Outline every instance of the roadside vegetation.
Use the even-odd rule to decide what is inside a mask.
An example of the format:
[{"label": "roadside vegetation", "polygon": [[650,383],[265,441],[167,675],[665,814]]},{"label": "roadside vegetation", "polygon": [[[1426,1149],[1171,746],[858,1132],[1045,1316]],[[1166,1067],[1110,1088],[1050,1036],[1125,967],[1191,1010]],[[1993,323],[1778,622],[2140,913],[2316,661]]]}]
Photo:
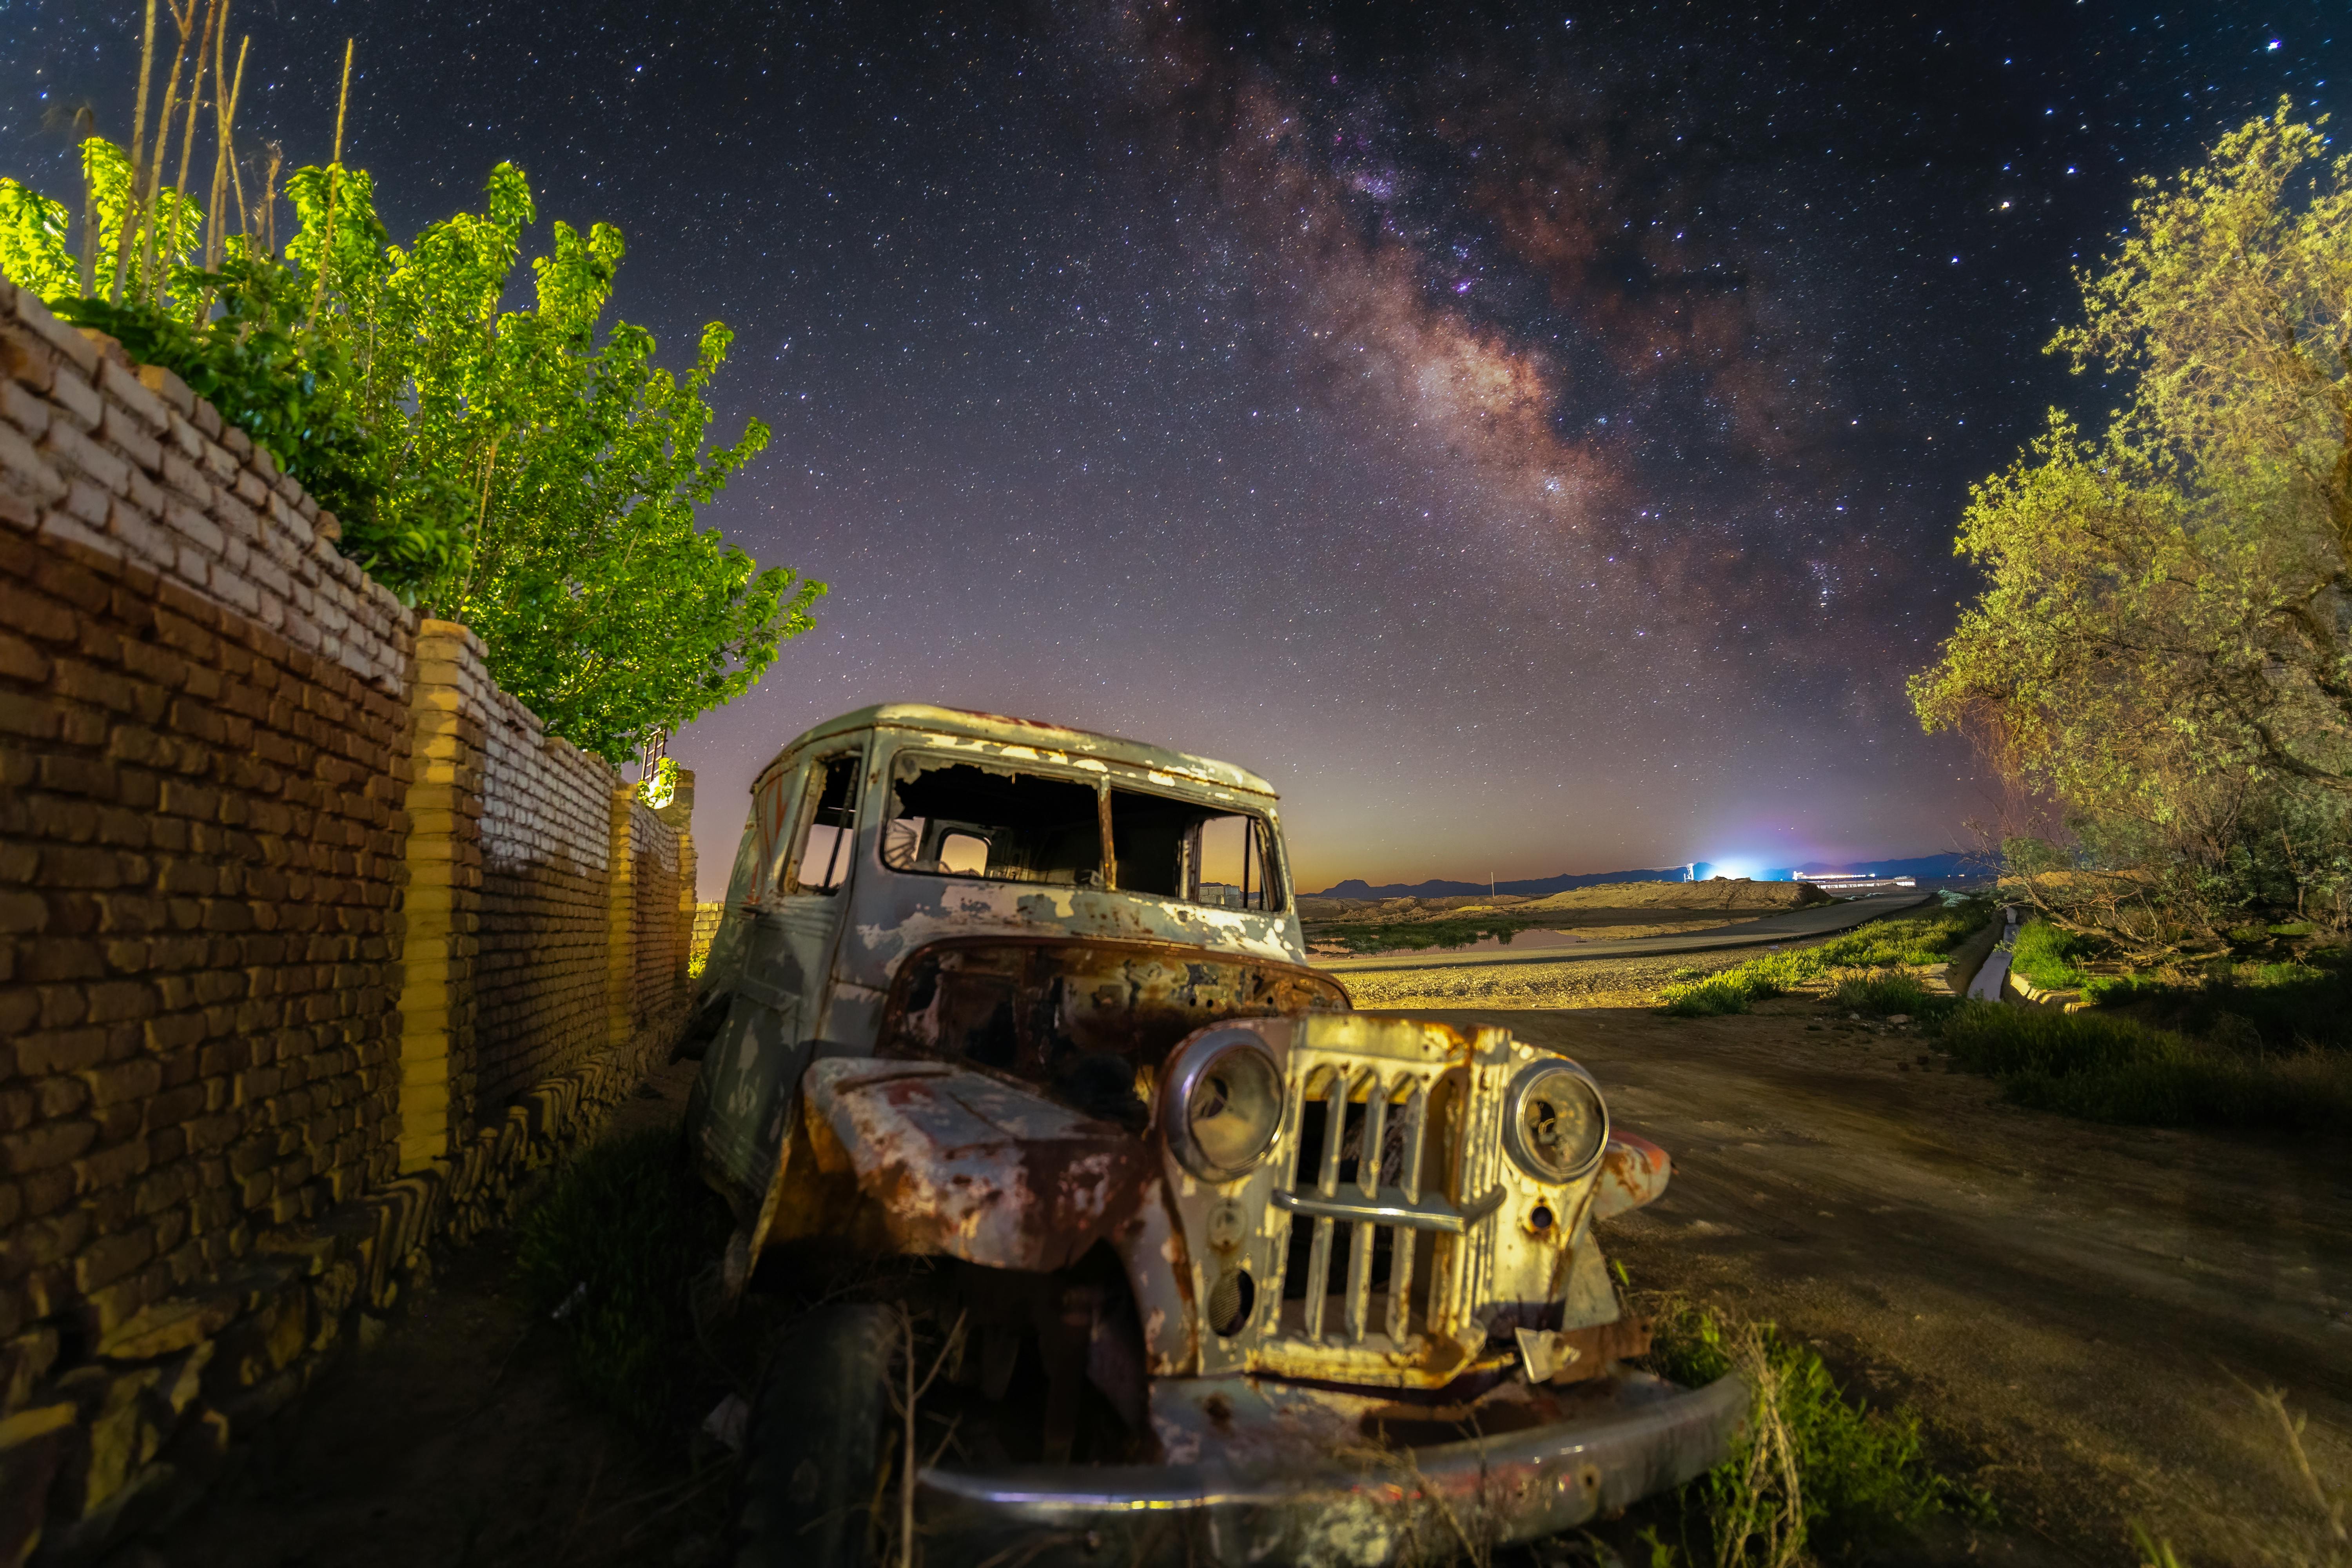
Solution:
[{"label": "roadside vegetation", "polygon": [[1736,1372],[1748,1382],[1752,1397],[1748,1440],[1738,1453],[1679,1492],[1680,1510],[1666,1526],[1643,1530],[1652,1568],[1706,1563],[1719,1568],[1789,1568],[1820,1554],[1834,1557],[1894,1540],[1937,1515],[1952,1514],[1990,1522],[1995,1514],[1989,1496],[1944,1474],[1932,1460],[1917,1414],[1903,1406],[1875,1410],[1841,1387],[1812,1347],[1786,1337],[1770,1323],[1733,1323],[1687,1302],[1671,1302],[1654,1317],[1651,1364],[1663,1375],[1691,1387]]},{"label": "roadside vegetation", "polygon": [[2268,932],[2250,932],[2244,955],[2145,973],[2097,974],[2086,970],[2106,949],[2097,939],[2037,921],[2023,925],[2014,945],[2013,969],[2042,990],[2077,989],[2094,1005],[2080,1010],[1962,1000],[1917,974],[1992,916],[1989,903],[1976,900],[1924,917],[1877,922],[1817,946],[1771,954],[1664,988],[1663,1011],[1676,1016],[1737,1014],[1770,996],[1817,994],[1832,1012],[1908,1020],[1961,1068],[1996,1079],[2014,1102],[2095,1121],[2144,1126],[2262,1128],[2324,1133],[2352,1126],[2352,951],[2302,945],[2288,954]]},{"label": "roadside vegetation", "polygon": [[646,1433],[677,1419],[681,1401],[710,1376],[691,1306],[693,1283],[719,1254],[728,1236],[724,1211],[688,1167],[676,1126],[668,1125],[611,1136],[589,1145],[553,1170],[543,1193],[518,1226],[519,1279],[536,1321],[550,1324],[563,1339],[576,1382],[595,1402]]},{"label": "roadside vegetation", "polygon": [[2352,1126],[2352,1053],[2315,1047],[2272,1051],[2255,1036],[2227,1039],[2195,1037],[2126,1017],[1979,1002],[1961,1004],[1937,1029],[1937,1040],[1958,1066],[1997,1079],[2015,1102],[2096,1121],[2137,1125],[2267,1128],[2319,1132]]},{"label": "roadside vegetation", "polygon": [[1824,942],[1766,954],[1708,976],[1668,985],[1659,995],[1665,1012],[1677,1016],[1706,1016],[1746,1012],[1754,1002],[1804,989],[1840,971],[1927,965],[1945,961],[1949,951],[1992,919],[1992,906],[1983,899],[1969,899],[1921,914],[1875,921]]}]

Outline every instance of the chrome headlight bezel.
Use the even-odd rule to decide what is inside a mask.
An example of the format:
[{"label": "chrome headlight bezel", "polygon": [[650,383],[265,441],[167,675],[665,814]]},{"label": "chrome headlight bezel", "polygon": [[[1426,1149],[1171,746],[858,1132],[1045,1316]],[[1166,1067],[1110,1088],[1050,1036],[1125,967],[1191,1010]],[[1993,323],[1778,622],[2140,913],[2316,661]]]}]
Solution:
[{"label": "chrome headlight bezel", "polygon": [[[1569,1058],[1554,1058],[1532,1062],[1516,1073],[1505,1095],[1503,1130],[1507,1152],[1521,1171],[1537,1181],[1553,1184],[1569,1184],[1584,1179],[1597,1170],[1606,1152],[1610,1131],[1609,1113],[1605,1099],[1590,1073]],[[1542,1085],[1557,1077],[1573,1081],[1590,1102],[1594,1130],[1589,1152],[1571,1168],[1557,1167],[1538,1152],[1527,1137],[1525,1121],[1528,1104]]]},{"label": "chrome headlight bezel", "polygon": [[[1253,1031],[1229,1027],[1201,1037],[1181,1049],[1164,1080],[1160,1121],[1168,1145],[1184,1169],[1204,1182],[1221,1184],[1240,1179],[1257,1167],[1280,1137],[1286,1106],[1286,1089],[1280,1063],[1263,1039]],[[1245,1153],[1232,1147],[1210,1150],[1195,1132],[1195,1100],[1221,1067],[1243,1059],[1250,1065],[1237,1070],[1261,1076],[1254,1087],[1263,1094],[1266,1108],[1264,1130]]]}]

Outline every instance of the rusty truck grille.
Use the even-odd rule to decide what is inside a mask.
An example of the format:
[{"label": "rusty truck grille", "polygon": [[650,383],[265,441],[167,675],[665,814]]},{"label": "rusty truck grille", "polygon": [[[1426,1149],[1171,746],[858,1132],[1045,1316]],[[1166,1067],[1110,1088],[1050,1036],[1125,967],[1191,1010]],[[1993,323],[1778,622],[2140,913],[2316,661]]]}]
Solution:
[{"label": "rusty truck grille", "polygon": [[1502,1201],[1497,1131],[1501,1075],[1480,1065],[1404,1064],[1391,1058],[1343,1057],[1310,1049],[1293,1053],[1291,1090],[1299,1118],[1273,1203],[1290,1216],[1276,1311],[1266,1323],[1268,1340],[1297,1344],[1403,1350],[1425,1335],[1454,1338],[1481,1299],[1491,1269],[1493,1215]]}]

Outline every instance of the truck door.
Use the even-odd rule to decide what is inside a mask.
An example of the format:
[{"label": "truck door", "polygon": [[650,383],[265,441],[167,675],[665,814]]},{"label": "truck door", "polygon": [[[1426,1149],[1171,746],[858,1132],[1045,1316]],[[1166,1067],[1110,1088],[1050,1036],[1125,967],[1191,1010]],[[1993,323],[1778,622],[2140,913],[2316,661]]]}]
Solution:
[{"label": "truck door", "polygon": [[756,915],[751,919],[733,1007],[704,1063],[710,1110],[705,1125],[705,1152],[730,1181],[754,1196],[763,1191],[797,1106],[797,1085],[810,1055],[842,921],[846,919],[863,763],[862,749],[813,756],[804,766]]}]

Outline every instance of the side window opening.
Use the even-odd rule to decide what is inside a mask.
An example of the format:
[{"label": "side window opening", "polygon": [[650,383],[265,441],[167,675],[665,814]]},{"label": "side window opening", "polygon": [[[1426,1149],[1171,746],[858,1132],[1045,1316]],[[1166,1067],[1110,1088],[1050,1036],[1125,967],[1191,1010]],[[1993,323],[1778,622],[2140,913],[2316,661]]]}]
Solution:
[{"label": "side window opening", "polygon": [[894,869],[990,879],[1098,887],[1103,881],[1098,793],[1093,784],[993,764],[908,754],[900,756],[893,769],[891,814],[883,832],[882,859]]},{"label": "side window opening", "polygon": [[846,881],[852,863],[856,818],[857,788],[864,759],[857,752],[818,761],[813,769],[807,788],[811,800],[792,863],[790,891],[831,895]]},{"label": "side window opening", "polygon": [[1139,792],[1113,788],[1110,802],[1117,878],[1119,889],[1210,905],[1273,912],[1285,907],[1267,851],[1271,837],[1264,819],[1255,816]]}]

